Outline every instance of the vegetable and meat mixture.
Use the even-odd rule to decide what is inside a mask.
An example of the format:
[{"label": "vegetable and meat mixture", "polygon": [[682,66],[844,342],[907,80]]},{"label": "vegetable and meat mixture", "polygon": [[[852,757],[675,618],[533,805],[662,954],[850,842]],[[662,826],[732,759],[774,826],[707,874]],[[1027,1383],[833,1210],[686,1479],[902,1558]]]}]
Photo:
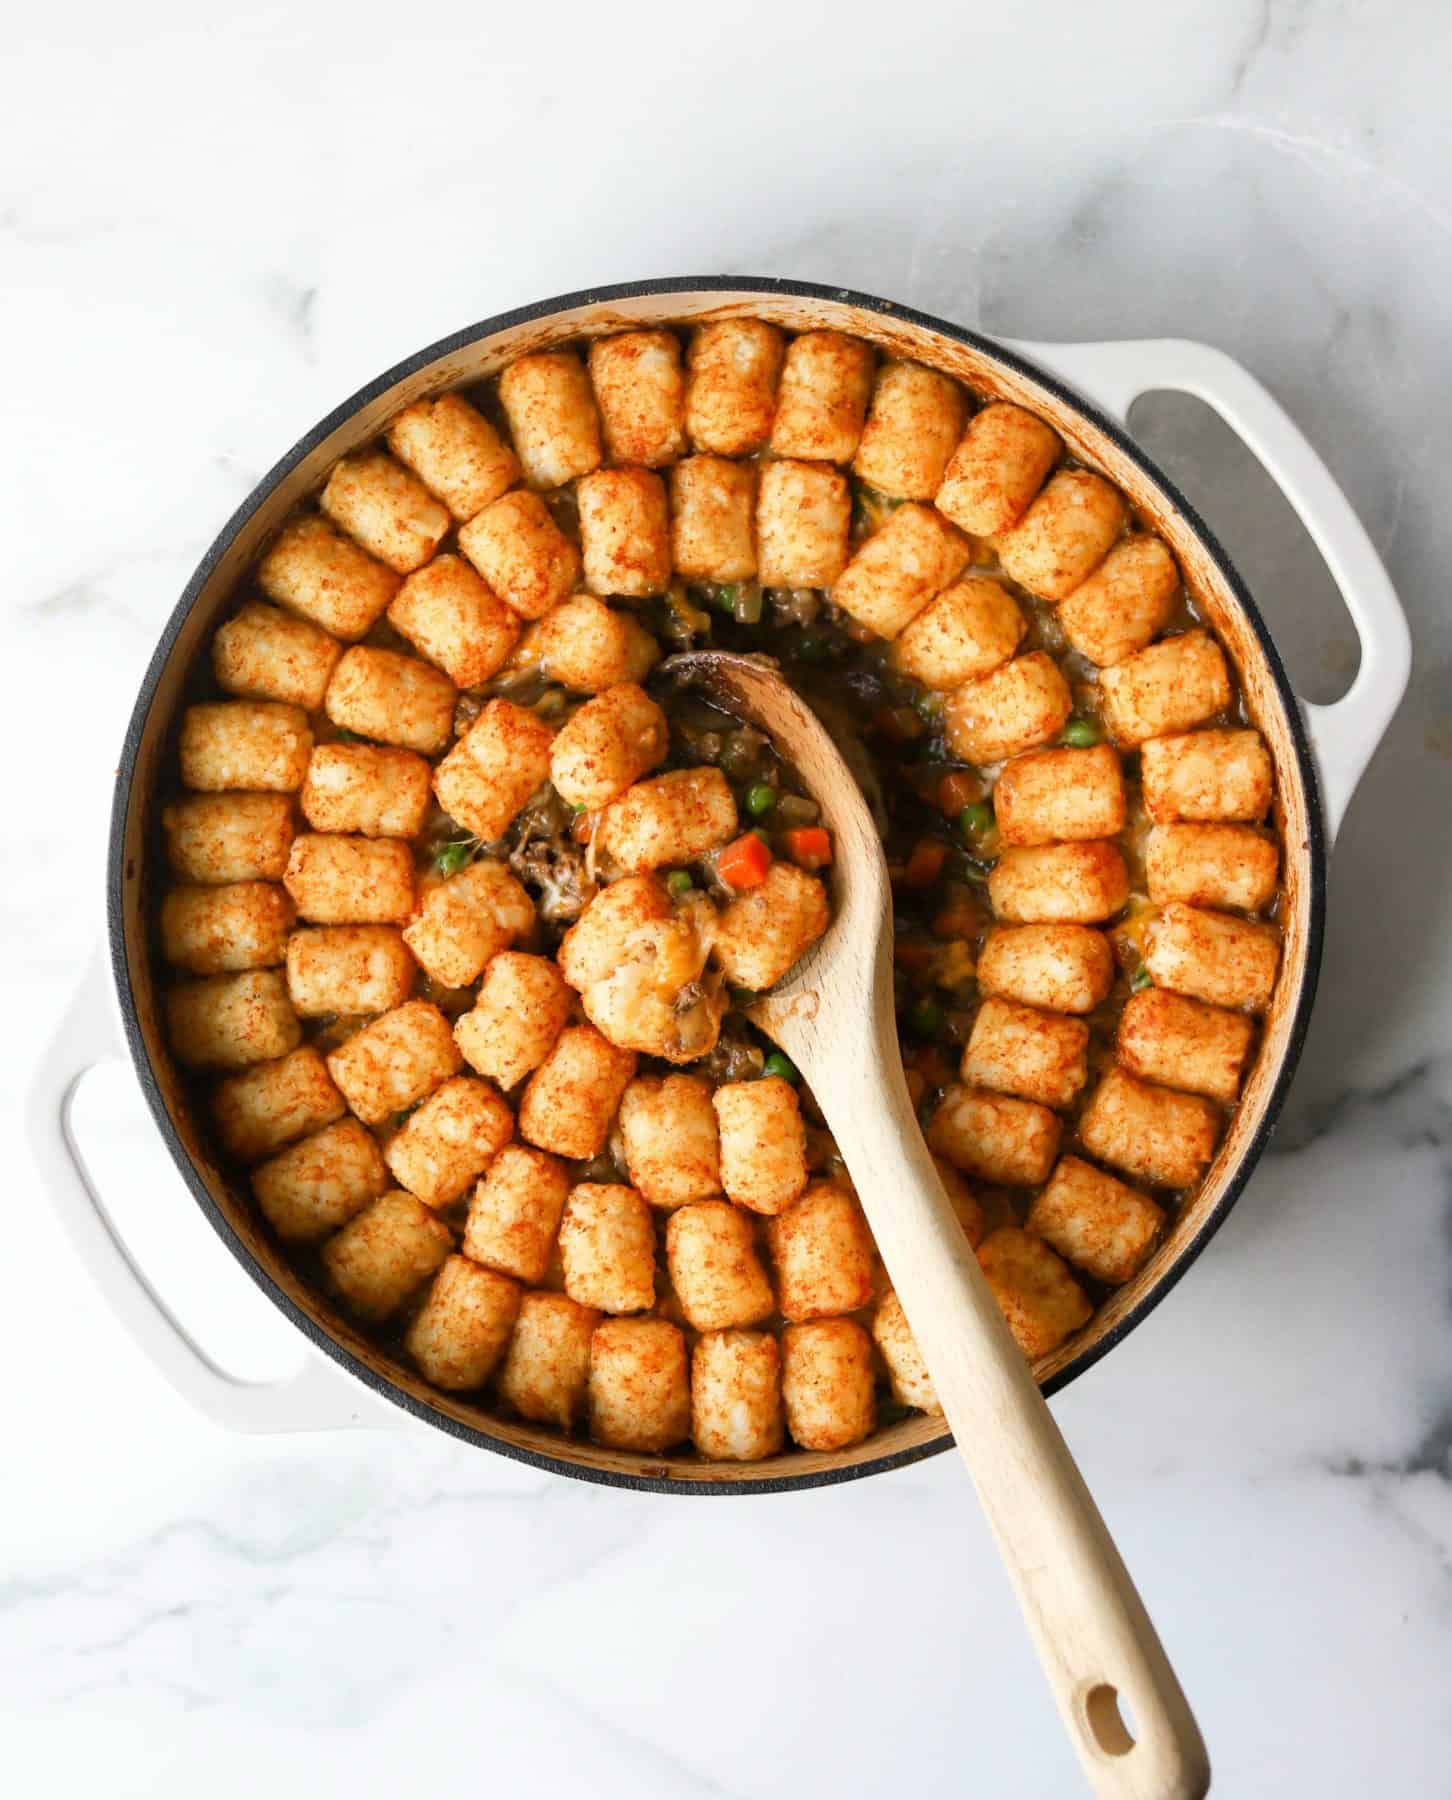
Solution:
[{"label": "vegetable and meat mixture", "polygon": [[306,1273],[436,1387],[622,1450],[735,1460],[851,1446],[906,1409],[937,1411],[933,1389],[832,1140],[796,1072],[744,1016],[827,929],[831,835],[769,741],[652,672],[670,650],[710,644],[772,655],[871,777],[896,898],[897,1009],[911,1088],[956,1214],[1026,1355],[1054,1350],[1150,1258],[1174,1207],[1201,1179],[1239,1093],[1280,960],[1271,764],[1222,648],[1193,609],[1170,551],[1041,419],[848,336],[734,318],[521,356],[488,385],[411,404],[277,533],[210,647],[214,694],[185,710],[163,835],[173,879],[158,920],[172,1051],[202,1081],[221,1152],[248,1170],[257,1208]]}]

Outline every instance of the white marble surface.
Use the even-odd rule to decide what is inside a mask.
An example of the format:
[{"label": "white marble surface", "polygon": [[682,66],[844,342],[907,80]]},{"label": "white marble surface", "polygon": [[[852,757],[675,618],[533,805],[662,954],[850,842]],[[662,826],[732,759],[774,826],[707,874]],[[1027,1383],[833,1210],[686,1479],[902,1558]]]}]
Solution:
[{"label": "white marble surface", "polygon": [[[266,465],[325,409],[408,349],[505,305],[603,280],[724,268],[849,282],[1007,335],[1204,337],[1242,357],[1301,419],[1350,493],[1399,582],[1418,640],[1413,690],[1350,815],[1337,853],[1322,996],[1286,1127],[1225,1230],[1167,1306],[1056,1405],[1197,1705],[1227,1795],[1423,1796],[1449,1791],[1452,1739],[1452,670],[1443,417],[1452,383],[1443,313],[1452,281],[1452,159],[1445,91],[1452,23],[1439,1],[968,6],[553,9],[349,5],[201,7],[36,7],[8,29],[0,144],[0,297],[8,353],[0,456],[7,794],[5,1129],[15,1139],[28,1071],[95,932],[114,754],[148,650],[201,549]],[[32,1795],[468,1794],[1037,1796],[1077,1792],[1074,1773],[961,1476],[949,1458],[845,1489],[741,1504],[633,1498],[539,1476],[423,1433],[234,1440],[192,1416],[98,1305],[23,1161],[8,1184],[0,1498],[0,1698],[7,1790]],[[287,1367],[293,1342],[199,1225],[121,1070],[86,1099],[104,1180],[172,1293],[247,1370]],[[1347,633],[1275,525],[1202,460],[1188,478],[1246,564],[1318,693],[1345,667]],[[1191,428],[1147,412],[1166,455],[1194,448]]]}]

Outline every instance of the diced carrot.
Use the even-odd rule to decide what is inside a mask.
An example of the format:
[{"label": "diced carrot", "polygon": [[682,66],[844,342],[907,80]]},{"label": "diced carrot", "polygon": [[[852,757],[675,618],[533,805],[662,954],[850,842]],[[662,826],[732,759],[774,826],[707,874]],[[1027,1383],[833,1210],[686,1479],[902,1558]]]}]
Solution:
[{"label": "diced carrot", "polygon": [[908,706],[886,706],[879,709],[873,719],[874,730],[892,743],[901,744],[917,740],[924,732],[924,723],[915,710]]},{"label": "diced carrot", "polygon": [[941,873],[946,857],[946,847],[942,841],[927,836],[917,839],[902,873],[901,885],[910,889],[921,889],[931,886]]},{"label": "diced carrot", "polygon": [[801,867],[814,871],[830,864],[833,858],[831,838],[828,830],[819,826],[793,828],[782,834],[788,856]]},{"label": "diced carrot", "polygon": [[724,848],[717,857],[716,867],[721,879],[734,888],[742,890],[760,885],[765,878],[772,861],[772,852],[756,833],[747,833]]},{"label": "diced carrot", "polygon": [[983,796],[983,783],[979,777],[969,771],[957,770],[944,776],[938,786],[936,800],[939,810],[946,816],[955,821],[964,808],[981,800]]},{"label": "diced carrot", "polygon": [[894,964],[909,974],[921,974],[933,965],[939,953],[935,946],[922,941],[902,940],[894,945]]},{"label": "diced carrot", "polygon": [[595,818],[589,811],[581,811],[571,820],[570,833],[573,840],[580,843],[587,843],[593,837]]}]

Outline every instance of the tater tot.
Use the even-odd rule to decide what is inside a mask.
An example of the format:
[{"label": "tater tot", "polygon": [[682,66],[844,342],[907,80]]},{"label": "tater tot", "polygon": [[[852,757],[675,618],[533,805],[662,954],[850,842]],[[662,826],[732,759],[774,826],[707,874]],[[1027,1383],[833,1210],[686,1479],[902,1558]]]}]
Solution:
[{"label": "tater tot", "polygon": [[989,897],[997,917],[1010,922],[1094,924],[1109,919],[1123,908],[1129,898],[1130,882],[1125,860],[1114,842],[1052,844],[1004,849],[987,880]]},{"label": "tater tot", "polygon": [[871,1333],[888,1371],[893,1398],[899,1403],[935,1416],[943,1412],[928,1371],[896,1292],[890,1290],[882,1299],[873,1316]]},{"label": "tater tot", "polygon": [[978,1258],[986,1280],[1020,1349],[1030,1360],[1046,1354],[1091,1318],[1093,1307],[1060,1257],[1041,1238],[1013,1227],[1003,1227],[991,1234],[979,1248]]},{"label": "tater tot", "polygon": [[1218,644],[1205,631],[1195,630],[1156,643],[1100,673],[1099,684],[1104,718],[1116,742],[1131,749],[1151,738],[1180,732],[1228,708],[1232,696],[1227,661]]},{"label": "tater tot", "polygon": [[344,653],[330,683],[325,702],[328,717],[343,730],[430,756],[438,754],[451,743],[456,692],[453,683],[440,670],[416,658],[369,646],[354,646]]},{"label": "tater tot", "polygon": [[852,1312],[870,1303],[873,1292],[873,1242],[855,1195],[842,1181],[822,1180],[811,1183],[800,1198],[769,1219],[765,1232],[776,1275],[780,1311],[787,1320],[805,1320]]},{"label": "tater tot", "polygon": [[659,1454],[689,1436],[691,1417],[685,1339],[677,1327],[663,1318],[612,1318],[603,1320],[592,1333],[587,1394],[589,1433],[594,1442],[616,1448]]},{"label": "tater tot", "polygon": [[726,457],[747,457],[764,445],[771,432],[777,385],[785,353],[785,342],[779,328],[760,320],[747,318],[715,321],[702,325],[690,337],[685,425],[694,448]]},{"label": "tater tot", "polygon": [[1280,854],[1274,836],[1248,826],[1205,824],[1156,825],[1149,834],[1145,854],[1149,898],[1161,906],[1175,901],[1211,907],[1258,911],[1268,906],[1276,894]]},{"label": "tater tot", "polygon": [[731,1329],[704,1333],[694,1344],[691,1367],[692,1439],[699,1453],[714,1460],[753,1461],[778,1453],[782,1449],[781,1356],[775,1337],[769,1332]]},{"label": "tater tot", "polygon": [[770,448],[778,457],[840,463],[851,462],[863,432],[873,377],[874,351],[869,344],[833,331],[810,331],[795,338],[788,346],[778,388]]},{"label": "tater tot", "polygon": [[456,1254],[447,1256],[405,1337],[405,1348],[427,1380],[446,1391],[466,1392],[483,1386],[505,1350],[519,1312],[522,1291],[516,1281]]},{"label": "tater tot", "polygon": [[[715,1045],[728,999],[716,982],[703,982],[715,916],[708,902],[698,895],[693,905],[683,906],[674,917],[640,928],[629,941],[623,962],[608,977],[586,988],[581,999],[587,1018],[619,1047],[659,1056],[676,1063],[689,1062],[708,1053]],[[688,988],[693,996],[682,998]]]},{"label": "tater tot", "polygon": [[1059,735],[1073,710],[1070,690],[1056,662],[1044,651],[1034,651],[1008,661],[990,673],[964,685],[950,695],[944,712],[947,741],[956,755],[965,761],[985,764],[1001,761],[1049,742]]},{"label": "tater tot", "polygon": [[1003,571],[1031,593],[1048,600],[1062,600],[1090,576],[1106,556],[1125,526],[1126,504],[1117,490],[1101,477],[1084,469],[1067,469],[1053,476],[1017,524],[998,535],[996,548]]},{"label": "tater tot", "polygon": [[738,826],[735,800],[725,776],[713,766],[678,770],[632,785],[600,815],[596,832],[598,847],[608,853],[624,871],[641,872],[666,865],[690,863],[729,841]]},{"label": "tater tot", "polygon": [[615,1315],[643,1311],[655,1304],[655,1255],[653,1230],[648,1204],[634,1188],[619,1184],[578,1183],[569,1192],[558,1237],[566,1292],[578,1302]]},{"label": "tater tot", "polygon": [[1182,1190],[1196,1181],[1212,1157],[1221,1119],[1215,1104],[1205,1098],[1146,1083],[1117,1067],[1109,1070],[1091,1096],[1079,1119],[1079,1137],[1087,1153],[1152,1185]]},{"label": "tater tot", "polygon": [[280,881],[287,868],[294,829],[292,802],[287,795],[225,793],[187,796],[163,808],[162,821],[168,859],[174,872],[183,880],[208,885],[250,881]]},{"label": "tater tot", "polygon": [[1147,932],[1144,961],[1156,985],[1220,1006],[1262,1011],[1269,1004],[1280,959],[1280,936],[1278,928],[1175,902],[1165,906],[1151,922]]},{"label": "tater tot", "polygon": [[878,492],[902,499],[932,501],[963,429],[967,408],[963,392],[951,378],[915,362],[891,361],[877,373],[866,423],[852,464],[857,476]]},{"label": "tater tot", "polygon": [[247,602],[219,628],[211,643],[213,673],[224,692],[239,698],[269,700],[300,707],[309,713],[321,710],[327,685],[341,652],[341,644],[318,626],[265,603]]},{"label": "tater tot", "polygon": [[532,646],[541,671],[575,692],[594,693],[621,682],[641,682],[660,657],[657,640],[627,612],[613,610],[594,596],[578,595],[560,603],[535,626]]},{"label": "tater tot", "polygon": [[722,1189],[718,1126],[709,1085],[693,1075],[675,1074],[664,1076],[637,1076],[626,1089],[620,1105],[620,1121],[625,1157],[632,1183],[653,1206],[670,1208],[716,1196]]},{"label": "tater tot", "polygon": [[527,934],[534,927],[534,907],[527,891],[503,864],[482,857],[457,874],[425,889],[420,912],[403,933],[405,941],[422,966],[443,986],[459,988],[475,981],[492,958]]},{"label": "tater tot", "polygon": [[411,404],[394,419],[387,432],[388,447],[449,510],[457,521],[467,521],[520,480],[520,463],[491,423],[459,394],[447,393]]},{"label": "tater tot", "polygon": [[776,1075],[717,1086],[712,1097],[719,1130],[721,1185],[730,1199],[758,1213],[773,1215],[781,1212],[804,1193],[808,1180],[805,1129],[797,1096],[790,1083]]},{"label": "tater tot", "polygon": [[394,925],[318,926],[293,932],[285,944],[289,996],[301,1018],[381,1013],[403,1003],[412,990],[417,968],[399,930]]},{"label": "tater tot", "polygon": [[580,992],[608,978],[628,954],[630,940],[643,926],[670,918],[674,908],[663,882],[651,873],[623,877],[602,889],[587,905],[577,922],[564,934],[558,953],[558,965],[567,982]]},{"label": "tater tot", "polygon": [[451,515],[403,465],[381,452],[368,452],[343,458],[335,465],[319,499],[320,510],[371,555],[399,574],[406,574],[426,564],[451,526]]},{"label": "tater tot", "polygon": [[374,559],[315,514],[293,520],[283,528],[258,565],[256,581],[267,597],[318,625],[337,638],[351,641],[362,638],[383,614],[400,585],[400,576]]},{"label": "tater tot", "polygon": [[553,733],[549,725],[534,712],[501,698],[494,698],[487,705],[434,770],[434,791],[442,808],[475,836],[488,843],[502,838],[519,812],[548,776]]},{"label": "tater tot", "polygon": [[497,387],[519,460],[531,488],[554,489],[597,468],[602,460],[600,422],[589,377],[579,356],[568,350],[523,356],[504,368]]},{"label": "tater tot", "polygon": [[574,995],[553,961],[546,957],[502,950],[487,962],[475,1006],[457,1020],[454,1029],[456,1041],[469,1065],[507,1091],[543,1062],[569,1017]]},{"label": "tater tot", "polygon": [[287,935],[295,913],[289,896],[280,886],[259,881],[232,884],[184,886],[172,889],[163,897],[160,913],[161,948],[165,961],[194,975],[210,975],[276,965],[285,958]]},{"label": "tater tot", "polygon": [[441,555],[407,578],[388,610],[388,622],[459,688],[480,687],[502,668],[514,650],[520,631],[519,618],[460,556]]},{"label": "tater tot", "polygon": [[781,1337],[782,1392],[787,1428],[792,1438],[802,1449],[820,1451],[843,1450],[871,1434],[876,1421],[872,1342],[861,1326],[851,1319],[835,1318],[788,1324]]},{"label": "tater tot", "polygon": [[1272,799],[1272,764],[1266,746],[1256,730],[1203,730],[1180,736],[1151,739],[1141,751],[1141,775],[1145,808],[1154,822],[1256,822],[1264,818]]},{"label": "tater tot", "polygon": [[987,405],[971,419],[946,468],[936,499],[936,507],[968,534],[992,537],[1015,524],[1034,500],[1058,457],[1062,445],[1051,428],[1033,414],[1003,402]]},{"label": "tater tot", "polygon": [[448,1205],[468,1189],[511,1138],[515,1121],[505,1101],[488,1082],[461,1075],[447,1080],[415,1109],[386,1145],[384,1156],[397,1183],[437,1209]]},{"label": "tater tot", "polygon": [[533,1145],[573,1160],[587,1160],[602,1152],[622,1096],[636,1068],[635,1054],[616,1047],[591,1025],[567,1026],[544,1061],[533,1074],[520,1102],[517,1124],[520,1136]]},{"label": "tater tot", "polygon": [[1108,940],[1103,933],[1078,924],[1039,923],[1000,927],[990,933],[980,952],[976,976],[981,990],[1053,1010],[1077,1014],[1089,1013],[1107,997],[1114,979],[1114,957]]},{"label": "tater tot", "polygon": [[683,454],[686,446],[684,423],[685,384],[679,339],[670,330],[656,329],[629,332],[592,341],[587,362],[600,416],[606,453],[612,462],[650,468],[668,465]]},{"label": "tater tot", "polygon": [[833,601],[851,616],[882,638],[895,639],[967,565],[971,547],[959,532],[929,506],[908,503],[897,507],[885,525],[861,545],[833,587]]},{"label": "tater tot", "polygon": [[531,1146],[509,1143],[497,1152],[471,1198],[463,1239],[463,1251],[474,1260],[534,1285],[545,1280],[565,1205],[572,1183],[565,1163]]},{"label": "tater tot", "polygon": [[619,684],[590,699],[574,713],[553,739],[550,773],[554,787],[568,804],[594,810],[602,808],[664,760],[669,746],[669,728],[662,708],[636,684]]},{"label": "tater tot", "polygon": [[410,845],[398,840],[343,835],[303,833],[294,838],[283,878],[301,919],[320,924],[402,923],[412,914],[414,903],[414,867]]},{"label": "tater tot", "polygon": [[1005,1186],[1037,1186],[1046,1179],[1057,1153],[1062,1126],[1054,1111],[1036,1102],[956,1084],[949,1088],[927,1127],[928,1146],[962,1172]]},{"label": "tater tot", "polygon": [[592,1309],[580,1306],[561,1292],[525,1292],[496,1386],[500,1399],[524,1418],[569,1430],[582,1410],[589,1370],[590,1341],[600,1316]]},{"label": "tater tot", "polygon": [[252,1191],[261,1211],[279,1237],[289,1243],[315,1242],[337,1229],[388,1190],[387,1171],[376,1141],[355,1118],[342,1118],[278,1153],[252,1171]]},{"label": "tater tot", "polygon": [[301,1026],[290,1003],[282,971],[272,968],[218,975],[186,982],[169,990],[164,997],[168,1041],[177,1060],[188,1067],[229,1071],[277,1058],[296,1048],[301,1039]]},{"label": "tater tot", "polygon": [[848,563],[851,497],[847,479],[834,469],[818,464],[776,459],[762,464],[759,477],[756,517],[759,580],[766,586],[825,588],[835,583]]},{"label": "tater tot", "polygon": [[397,1190],[386,1193],[359,1212],[323,1246],[322,1257],[326,1280],[348,1309],[364,1321],[378,1322],[392,1315],[442,1264],[453,1248],[453,1236],[448,1226],[413,1195]]},{"label": "tater tot", "polygon": [[756,470],[754,464],[734,462],[717,456],[695,455],[680,462],[671,470],[671,563],[676,573],[687,581],[738,582],[755,576],[757,564],[754,522],[756,499]]},{"label": "tater tot", "polygon": [[1169,620],[1180,584],[1179,568],[1161,538],[1139,532],[1118,542],[1098,568],[1068,595],[1059,606],[1058,619],[1070,644],[1090,661],[1102,667],[1118,664],[1150,644]]},{"label": "tater tot", "polygon": [[182,783],[191,790],[213,792],[237,790],[292,793],[302,786],[313,741],[307,716],[300,707],[264,701],[225,701],[188,706],[182,717],[178,750]]},{"label": "tater tot", "polygon": [[671,547],[666,488],[662,477],[645,468],[610,468],[597,471],[576,483],[585,587],[597,594],[643,598],[664,593],[671,580]]},{"label": "tater tot", "polygon": [[523,619],[538,619],[573,591],[581,575],[581,554],[555,521],[545,501],[536,493],[513,489],[458,529],[458,546],[492,591]]},{"label": "tater tot", "polygon": [[270,1156],[298,1138],[316,1131],[345,1115],[346,1107],[318,1052],[310,1046],[302,1046],[282,1057],[221,1080],[212,1096],[211,1109],[219,1140],[228,1154],[248,1163]]},{"label": "tater tot", "polygon": [[986,1231],[986,1213],[982,1202],[960,1172],[940,1156],[934,1155],[932,1160],[956,1216],[971,1246],[976,1247],[981,1241]]},{"label": "tater tot", "polygon": [[327,834],[356,834],[368,837],[413,838],[421,832],[431,800],[431,770],[427,759],[413,751],[390,746],[338,742],[317,745],[312,752],[299,801],[303,815],[314,831]]},{"label": "tater tot", "polygon": [[1060,1255],[1098,1281],[1117,1286],[1130,1279],[1148,1259],[1163,1227],[1165,1214],[1152,1199],[1075,1156],[1062,1157],[1047,1185],[1035,1199],[1026,1220],[1026,1229],[1047,1241]]},{"label": "tater tot", "polygon": [[362,1028],[327,1057],[328,1071],[355,1113],[366,1125],[377,1125],[410,1108],[459,1071],[461,1060],[444,1014],[429,1001],[412,1000],[384,1014]]},{"label": "tater tot", "polygon": [[1156,987],[1132,993],[1120,1017],[1115,1052],[1121,1065],[1142,1079],[1201,1094],[1230,1106],[1235,1101],[1254,1036],[1254,1024],[1245,1014],[1206,1004]]},{"label": "tater tot", "polygon": [[1088,1027],[1081,1019],[1045,1012],[993,996],[981,1002],[961,1061],[960,1076],[965,1085],[990,1089],[1058,1108],[1069,1107],[1088,1079]]},{"label": "tater tot", "polygon": [[992,672],[1014,655],[1028,627],[1017,602],[997,580],[970,574],[944,589],[895,639],[891,661],[904,674],[931,689],[948,690]]},{"label": "tater tot", "polygon": [[994,789],[994,804],[1000,839],[1006,845],[1023,846],[1114,837],[1125,828],[1127,812],[1122,766],[1116,751],[1106,744],[1087,748],[1062,748],[1035,752],[1014,758],[1005,766]]},{"label": "tater tot", "polygon": [[672,1211],[666,1225],[667,1260],[672,1284],[686,1320],[696,1330],[707,1331],[752,1325],[766,1318],[775,1309],[771,1285],[755,1248],[755,1230],[752,1217],[725,1200],[711,1199],[689,1203]]},{"label": "tater tot", "polygon": [[763,881],[730,901],[718,918],[715,939],[716,955],[730,983],[758,990],[767,989],[786,974],[826,930],[831,913],[823,882],[788,861],[773,861]]}]

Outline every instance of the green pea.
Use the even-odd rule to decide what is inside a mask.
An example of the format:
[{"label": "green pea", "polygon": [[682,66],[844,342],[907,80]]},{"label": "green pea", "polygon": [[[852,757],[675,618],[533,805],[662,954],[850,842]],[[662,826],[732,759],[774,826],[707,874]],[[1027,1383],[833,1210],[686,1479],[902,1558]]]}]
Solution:
[{"label": "green pea", "polygon": [[1067,746],[1081,748],[1093,747],[1101,741],[1102,735],[1100,727],[1094,720],[1081,717],[1073,717],[1067,723],[1062,734],[1062,742]]},{"label": "green pea", "polygon": [[932,996],[923,996],[917,1000],[911,1010],[909,1018],[912,1029],[918,1036],[928,1039],[936,1037],[943,1023],[943,1008]]},{"label": "green pea", "polygon": [[1141,964],[1131,979],[1130,984],[1131,991],[1136,992],[1146,989],[1153,985],[1153,979],[1147,967]]},{"label": "green pea", "polygon": [[745,808],[751,817],[761,817],[773,810],[776,804],[777,798],[775,789],[767,783],[757,782],[747,788],[744,798]]},{"label": "green pea", "polygon": [[995,815],[991,802],[981,801],[966,806],[960,813],[958,821],[959,828],[964,836],[970,837],[984,834],[991,830],[995,822]]},{"label": "green pea", "polygon": [[941,694],[926,692],[917,696],[913,704],[920,717],[929,722],[935,721],[943,715],[944,701]]},{"label": "green pea", "polygon": [[734,585],[726,585],[719,589],[716,603],[719,609],[725,612],[732,612],[736,597],[736,589]]},{"label": "green pea", "polygon": [[474,840],[466,840],[451,841],[443,845],[436,854],[434,860],[436,868],[445,876],[455,875],[468,865],[472,859],[476,846]]},{"label": "green pea", "polygon": [[692,890],[693,884],[691,875],[683,870],[672,870],[666,879],[666,885],[670,894],[677,899],[681,898]]},{"label": "green pea", "polygon": [[763,1068],[763,1076],[776,1076],[793,1085],[799,1081],[799,1075],[794,1063],[781,1051],[774,1051],[767,1056]]},{"label": "green pea", "polygon": [[734,986],[730,990],[731,1005],[737,1010],[745,1010],[755,1003],[759,997],[756,991],[745,987]]}]

